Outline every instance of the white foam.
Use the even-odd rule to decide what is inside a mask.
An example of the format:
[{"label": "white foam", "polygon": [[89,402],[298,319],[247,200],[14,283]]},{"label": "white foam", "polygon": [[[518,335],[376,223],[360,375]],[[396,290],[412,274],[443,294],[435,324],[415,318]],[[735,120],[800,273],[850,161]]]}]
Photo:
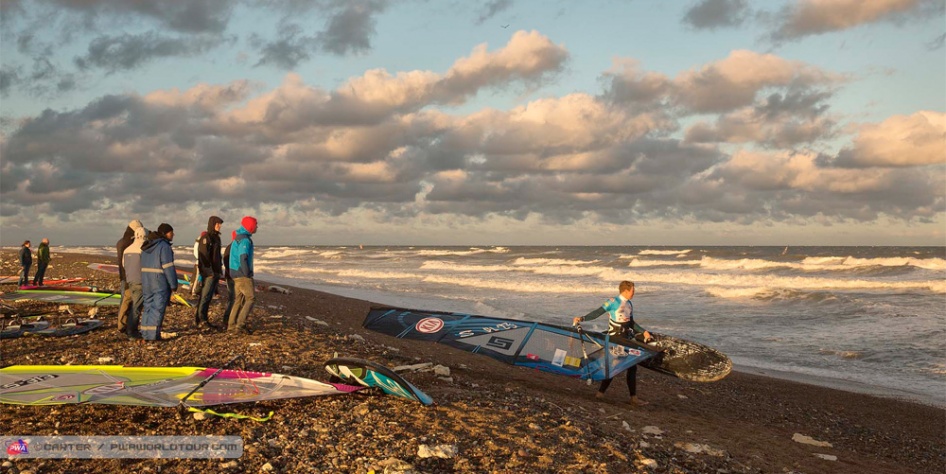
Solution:
[{"label": "white foam", "polygon": [[637,255],[646,255],[669,256],[682,256],[692,252],[692,249],[688,249],[684,250],[641,250]]},{"label": "white foam", "polygon": [[530,258],[520,257],[513,261],[512,265],[523,266],[547,266],[551,265],[556,266],[570,265],[572,266],[593,264],[598,262],[597,260],[589,261],[582,260],[562,259],[534,258]]}]

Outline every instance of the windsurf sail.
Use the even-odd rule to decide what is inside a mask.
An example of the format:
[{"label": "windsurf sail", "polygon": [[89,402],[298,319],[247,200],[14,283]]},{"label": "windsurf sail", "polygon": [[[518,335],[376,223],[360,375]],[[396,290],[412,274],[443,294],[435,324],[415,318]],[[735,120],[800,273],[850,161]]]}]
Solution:
[{"label": "windsurf sail", "polygon": [[326,362],[325,367],[330,374],[345,382],[353,382],[366,387],[374,387],[379,388],[387,394],[396,396],[419,402],[428,406],[434,403],[433,399],[393,371],[382,365],[361,359],[341,358],[336,357]]},{"label": "windsurf sail", "polygon": [[0,300],[13,302],[20,301],[37,301],[64,304],[77,304],[93,306],[115,306],[120,305],[122,295],[114,293],[85,292],[63,291],[31,290],[21,290],[0,295]]},{"label": "windsurf sail", "polygon": [[370,311],[362,325],[368,329],[396,337],[436,342],[473,353],[485,355],[506,363],[582,379],[601,380],[612,378],[623,371],[656,355],[659,351],[626,339],[616,342],[605,334],[581,332],[574,328],[541,323],[457,313],[426,311],[396,308],[375,308]]},{"label": "windsurf sail", "polygon": [[[63,285],[23,285],[19,286],[19,290],[55,291],[63,291],[86,292],[100,292],[97,286],[64,285]],[[109,292],[107,289],[105,292]]]},{"label": "windsurf sail", "polygon": [[281,374],[196,367],[129,367],[113,365],[60,366],[46,365],[18,365],[0,369],[0,403],[27,405],[47,405],[93,403],[101,404],[170,407],[178,406],[183,398],[187,397],[187,406],[205,406],[279,399],[352,393],[363,388],[342,384],[333,384]]}]

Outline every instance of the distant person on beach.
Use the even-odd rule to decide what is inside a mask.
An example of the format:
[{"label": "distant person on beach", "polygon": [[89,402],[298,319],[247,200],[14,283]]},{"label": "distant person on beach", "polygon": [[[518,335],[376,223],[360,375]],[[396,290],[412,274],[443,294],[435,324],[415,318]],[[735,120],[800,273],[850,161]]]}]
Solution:
[{"label": "distant person on beach", "polygon": [[[117,255],[120,283],[119,291],[121,292],[122,299],[119,311],[119,317],[118,328],[119,332],[125,333],[127,329],[127,308],[125,299],[127,288],[126,274],[124,264],[124,253],[127,248],[134,243],[136,229],[145,229],[139,219],[134,219],[129,222],[120,240],[116,243]],[[130,305],[130,300],[127,304]]]},{"label": "distant person on beach", "polygon": [[173,252],[171,245],[174,235],[173,227],[166,223],[162,223],[156,232],[151,233],[147,242],[143,245],[141,255],[142,277],[142,287],[144,302],[144,307],[140,325],[140,331],[144,340],[161,340],[161,330],[167,306],[172,293],[177,289],[178,284]]},{"label": "distant person on beach", "polygon": [[126,278],[119,313],[120,322],[125,326],[124,331],[129,339],[142,339],[139,327],[143,308],[143,301],[141,259],[141,250],[147,238],[148,230],[142,226],[135,229],[133,243],[124,249],[122,261]]},{"label": "distant person on beach", "polygon": [[[619,285],[619,296],[611,298],[600,307],[581,317],[573,318],[573,326],[583,321],[593,320],[605,313],[609,313],[609,327],[607,333],[611,335],[632,339],[637,334],[642,334],[644,341],[649,341],[652,337],[649,332],[635,323],[633,313],[633,305],[631,301],[634,295],[635,289],[634,283],[629,281],[622,281]],[[627,369],[627,385],[630,396],[629,403],[640,406],[648,403],[639,399],[636,394],[636,384],[637,366],[635,365]],[[602,399],[613,379],[606,379],[601,382],[596,397]]]},{"label": "distant person on beach", "polygon": [[255,302],[255,294],[253,262],[253,252],[254,248],[251,236],[256,233],[258,224],[256,219],[251,216],[246,216],[241,221],[241,227],[236,230],[236,236],[231,245],[231,250],[229,260],[230,274],[234,281],[234,305],[229,314],[227,332],[242,332],[248,334],[252,333],[247,324],[247,318]]},{"label": "distant person on beach", "polygon": [[230,272],[229,260],[233,241],[236,239],[236,231],[234,230],[231,235],[231,241],[224,250],[223,255],[222,262],[224,269],[224,277],[226,282],[228,293],[228,300],[226,309],[223,314],[224,318],[224,324],[228,326],[229,315],[233,307],[235,299],[234,282]]},{"label": "distant person on beach", "polygon": [[43,286],[44,284],[43,280],[48,266],[51,259],[49,248],[49,242],[48,238],[43,238],[36,252],[37,264],[37,270],[33,280],[33,285],[39,286]]},{"label": "distant person on beach", "polygon": [[209,307],[216,292],[218,282],[222,275],[220,229],[224,221],[218,216],[211,216],[208,221],[207,230],[198,241],[198,257],[197,262],[198,272],[203,281],[198,304],[195,313],[195,325],[198,329],[203,324],[212,329],[217,329],[217,326],[209,322]]},{"label": "distant person on beach", "polygon": [[21,268],[21,273],[18,285],[22,286],[29,284],[29,271],[32,264],[32,253],[30,249],[31,242],[27,240],[23,242],[23,243],[19,252],[19,260]]}]

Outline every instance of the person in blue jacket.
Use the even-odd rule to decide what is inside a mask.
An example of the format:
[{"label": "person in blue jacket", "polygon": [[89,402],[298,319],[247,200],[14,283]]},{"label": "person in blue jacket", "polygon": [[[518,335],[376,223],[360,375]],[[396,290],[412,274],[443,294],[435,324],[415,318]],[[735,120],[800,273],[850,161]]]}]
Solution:
[{"label": "person in blue jacket", "polygon": [[230,275],[234,282],[234,305],[229,313],[227,331],[232,333],[241,332],[248,334],[253,333],[246,323],[255,301],[255,294],[253,262],[253,253],[254,247],[251,237],[257,230],[257,220],[251,216],[245,216],[241,221],[241,227],[236,230],[236,236],[231,245],[229,260]]},{"label": "person in blue jacket", "polygon": [[[609,313],[609,328],[607,333],[613,336],[618,336],[633,340],[636,334],[641,334],[645,342],[649,341],[652,337],[648,331],[636,324],[634,320],[632,299],[635,291],[635,283],[628,281],[622,281],[619,285],[619,296],[611,298],[601,306],[582,317],[575,317],[572,324],[576,325],[581,322],[595,319],[605,313]],[[646,405],[647,402],[640,400],[636,394],[636,384],[637,366],[635,365],[627,369],[627,385],[630,396],[629,403],[633,405]],[[596,397],[603,398],[613,379],[606,379],[601,382]]]},{"label": "person in blue jacket", "polygon": [[140,323],[140,332],[143,339],[152,341],[161,339],[161,329],[167,306],[172,293],[177,289],[178,284],[173,252],[171,245],[174,235],[173,227],[166,223],[161,223],[156,232],[150,233],[148,241],[142,246],[141,255],[142,289],[144,300],[144,308]]}]

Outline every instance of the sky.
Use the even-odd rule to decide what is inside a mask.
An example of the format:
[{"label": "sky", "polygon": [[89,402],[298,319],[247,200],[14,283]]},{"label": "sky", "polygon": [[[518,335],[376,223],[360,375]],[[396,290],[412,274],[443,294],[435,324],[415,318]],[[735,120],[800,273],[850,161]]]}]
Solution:
[{"label": "sky", "polygon": [[658,1],[466,0],[1,0],[0,15],[0,244],[10,246],[47,237],[55,245],[113,245],[133,218],[153,229],[170,222],[180,244],[198,236],[212,214],[223,218],[225,235],[247,214],[259,219],[256,245],[946,245],[946,4],[941,0]]}]

